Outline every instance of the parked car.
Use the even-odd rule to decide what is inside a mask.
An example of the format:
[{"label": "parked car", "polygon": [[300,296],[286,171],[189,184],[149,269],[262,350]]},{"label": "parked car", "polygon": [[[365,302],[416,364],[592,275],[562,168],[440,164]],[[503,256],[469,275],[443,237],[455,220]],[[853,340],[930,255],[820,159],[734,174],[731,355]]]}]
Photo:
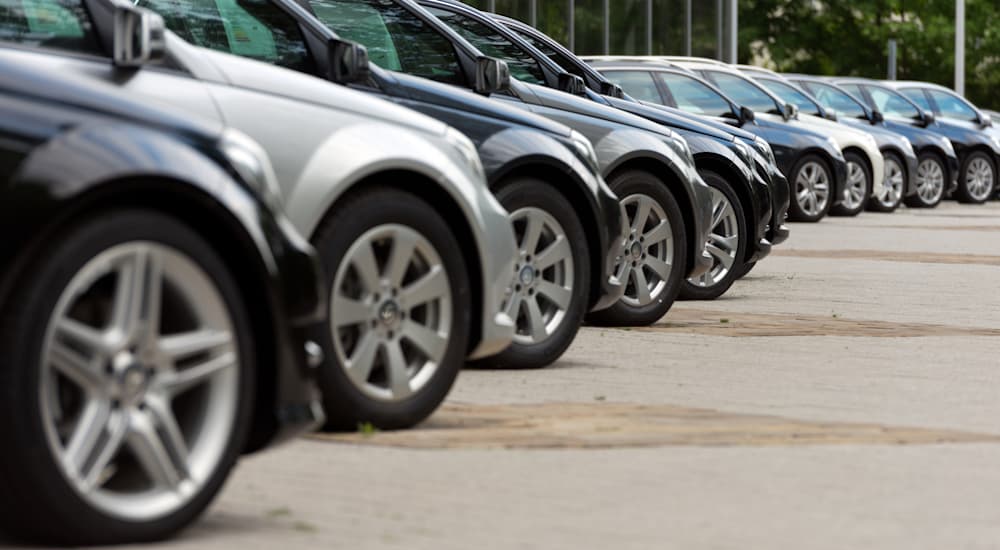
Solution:
[{"label": "parked car", "polygon": [[842,122],[883,128],[904,136],[910,141],[917,156],[916,166],[909,162],[901,163],[894,155],[883,153],[886,157],[887,192],[883,196],[873,198],[873,208],[884,211],[894,210],[902,201],[913,207],[936,205],[933,198],[933,183],[927,176],[934,173],[945,174],[945,180],[951,182],[957,177],[958,161],[951,143],[947,138],[930,131],[891,118],[886,118],[881,111],[871,108],[861,99],[852,95],[845,89],[823,78],[800,75],[788,75],[789,79],[810,92],[825,108],[835,110]]},{"label": "parked car", "polygon": [[986,134],[986,143],[979,142],[966,148],[963,140],[953,143],[959,155],[961,162],[956,196],[960,202],[979,204],[984,202],[994,195],[998,188],[998,169],[997,165],[1000,160],[1000,131],[994,130],[991,118],[966,99],[946,87],[930,83],[906,81],[906,82],[888,81],[883,84],[895,89],[915,103],[922,109],[932,112],[939,121],[947,121],[950,126],[973,133]]},{"label": "parked car", "polygon": [[686,280],[679,295],[684,299],[714,299],[725,293],[743,270],[745,262],[758,260],[769,254],[772,244],[763,237],[771,216],[770,185],[754,169],[754,151],[731,134],[629,99],[606,98],[588,89],[579,78],[568,73],[489,15],[459,2],[448,0],[418,0],[419,4],[453,29],[485,54],[505,61],[518,79],[559,90],[566,80],[578,80],[580,84],[574,92],[578,96],[625,111],[670,128],[684,138],[692,150],[699,174],[712,187],[713,203],[713,225],[708,249],[713,258],[713,267],[700,277]]},{"label": "parked car", "polygon": [[[240,455],[278,443],[323,422],[314,371],[324,352],[309,336],[326,312],[318,257],[282,213],[273,169],[263,149],[242,133],[185,113],[155,107],[114,85],[70,70],[46,70],[40,56],[3,44],[0,49],[0,224],[5,238],[0,243],[0,350],[0,431],[8,450],[0,455],[0,531],[28,542],[69,545],[141,542],[165,538],[195,520],[215,497]],[[4,3],[3,41],[17,40],[31,49],[56,44],[79,55],[103,54],[99,38],[78,11],[53,3],[50,13],[61,15],[60,26],[32,28],[19,4]],[[128,74],[135,68],[134,47],[157,53],[148,36],[138,40],[122,27],[109,39],[116,57],[103,59],[111,71]]]},{"label": "parked car", "polygon": [[[830,198],[838,196],[838,191],[843,189],[846,181],[847,165],[838,143],[832,138],[773,117],[758,117],[751,107],[737,103],[715,85],[693,71],[655,58],[583,58],[610,80],[632,90],[633,95],[738,127],[765,139],[772,149],[779,167],[793,187],[794,198],[789,207],[788,216],[792,221],[816,222],[824,218],[830,207]],[[739,85],[744,95],[760,109],[774,104],[771,96],[759,91],[756,87]]]},{"label": "parked car", "polygon": [[[885,174],[884,157],[877,142],[871,132],[853,130],[836,122],[835,115],[816,108],[819,104],[785,81],[779,74],[757,67],[738,66],[737,70],[759,84],[782,101],[793,106],[796,112],[795,118],[818,131],[828,133],[836,139],[841,146],[848,164],[847,180],[841,202],[833,206],[830,211],[832,215],[851,216],[858,215],[870,201],[871,197],[884,193],[884,180]],[[803,111],[800,106],[808,106],[807,110]]]},{"label": "parked car", "polygon": [[[170,69],[156,67],[131,69],[127,78],[107,60],[108,46],[84,57],[56,49],[61,41],[42,52],[23,51],[41,71],[71,72],[118,85],[128,93],[152,103],[173,105],[242,130],[259,142],[273,159],[286,210],[298,230],[312,241],[322,258],[329,294],[329,327],[316,337],[329,352],[319,376],[330,429],[354,429],[366,421],[382,429],[404,428],[424,419],[444,400],[467,356],[477,358],[500,352],[512,341],[513,321],[501,309],[514,267],[515,242],[507,214],[487,189],[476,148],[463,134],[423,115],[298,72],[194,46],[169,33],[149,44],[165,53]],[[97,46],[107,42],[116,17],[132,17],[143,27],[162,25],[161,18],[129,4],[98,0],[42,0],[54,10],[67,11],[80,26],[91,20]],[[270,52],[287,65],[312,62],[290,17],[284,30],[255,26],[252,34],[271,47],[252,51]],[[203,33],[224,26],[215,5],[173,2],[170,9],[198,9],[186,15],[183,25]],[[364,74],[364,66],[347,59],[340,64],[339,78],[352,79]],[[211,35],[239,52],[259,47],[258,42]],[[331,50],[360,54],[353,44],[330,42]],[[144,49],[135,65],[150,61]],[[160,26],[149,32],[163,34]]]},{"label": "parked car", "polygon": [[[992,147],[990,137],[982,132],[970,129],[946,120],[939,120],[932,112],[921,109],[918,105],[893,88],[878,81],[855,78],[845,78],[833,77],[831,81],[867,103],[869,107],[880,111],[886,120],[934,132],[949,139],[961,165],[968,153],[977,150],[984,151]],[[961,170],[953,170],[946,158],[934,155],[929,155],[921,160],[918,170],[923,173],[927,184],[924,191],[918,194],[919,200],[914,202],[912,206],[932,207],[937,205],[947,194],[956,192],[959,185]]]},{"label": "parked car", "polygon": [[[485,55],[427,11],[412,1],[334,0],[274,0],[292,14],[308,8],[316,17],[299,19],[312,35],[328,27],[343,37],[363,43],[369,47],[375,64],[481,93],[508,105],[542,115],[576,129],[593,143],[602,175],[624,204],[630,230],[624,253],[619,256],[615,271],[626,286],[625,296],[610,308],[592,313],[588,318],[595,323],[615,325],[647,325],[660,319],[672,305],[685,278],[700,276],[712,266],[712,258],[705,250],[711,216],[710,190],[696,173],[688,144],[670,130],[630,114],[555,90],[510,79],[494,78],[499,61]],[[502,82],[500,86],[483,86],[484,81]]]}]

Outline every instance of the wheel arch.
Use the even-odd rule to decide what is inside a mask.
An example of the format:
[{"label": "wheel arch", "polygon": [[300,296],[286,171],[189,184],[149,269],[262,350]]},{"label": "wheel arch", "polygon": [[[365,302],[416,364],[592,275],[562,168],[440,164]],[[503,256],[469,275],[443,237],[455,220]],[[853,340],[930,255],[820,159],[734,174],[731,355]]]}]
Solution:
[{"label": "wheel arch", "polygon": [[[758,220],[754,203],[748,182],[743,179],[735,168],[726,159],[710,155],[700,156],[696,155],[695,159],[698,172],[710,171],[718,175],[727,183],[739,200],[743,213],[744,220],[747,226],[747,236],[754,239],[758,232]],[[748,260],[752,255],[754,247],[752,243],[748,241],[744,260]],[[733,181],[741,181],[743,185],[734,185]]]}]

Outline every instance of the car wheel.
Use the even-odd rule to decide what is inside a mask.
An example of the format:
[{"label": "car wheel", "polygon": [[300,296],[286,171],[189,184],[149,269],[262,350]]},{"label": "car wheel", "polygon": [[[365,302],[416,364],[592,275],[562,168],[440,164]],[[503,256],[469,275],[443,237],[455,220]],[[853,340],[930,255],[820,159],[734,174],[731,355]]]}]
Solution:
[{"label": "car wheel", "polygon": [[549,365],[560,357],[574,340],[586,312],[590,286],[590,258],[583,226],[573,208],[559,191],[543,181],[531,179],[518,179],[500,186],[496,194],[497,200],[509,211],[519,250],[518,260],[503,308],[516,323],[514,342],[504,352],[480,361],[476,365],[496,368],[540,368]]},{"label": "car wheel", "polygon": [[937,206],[943,198],[945,190],[946,169],[943,162],[938,156],[932,153],[924,153],[918,158],[917,181],[917,194],[904,199],[904,203],[909,207],[920,208],[932,208]]},{"label": "car wheel", "polygon": [[904,161],[894,153],[885,153],[885,185],[882,193],[876,196],[874,194],[868,202],[867,209],[871,211],[887,213],[895,212],[902,202],[907,180],[907,175]]},{"label": "car wheel", "polygon": [[613,177],[608,185],[619,197],[625,209],[630,230],[626,240],[624,251],[615,268],[617,276],[626,286],[625,296],[610,308],[589,314],[588,319],[593,324],[607,326],[648,326],[660,320],[669,310],[676,300],[685,276],[687,257],[687,239],[681,211],[673,195],[660,180],[643,171],[628,171]]},{"label": "car wheel", "polygon": [[830,209],[830,215],[853,217],[862,212],[872,195],[873,181],[871,170],[860,154],[848,150],[844,155],[847,165],[847,178],[841,202]]},{"label": "car wheel", "polygon": [[990,198],[996,187],[996,166],[992,158],[984,152],[975,151],[966,156],[962,164],[956,196],[959,202],[971,204],[982,204]]},{"label": "car wheel", "polygon": [[28,539],[60,544],[104,544],[151,541],[167,537],[196,519],[218,492],[246,442],[255,379],[250,322],[236,282],[205,239],[175,219],[149,210],[114,210],[86,220],[47,240],[47,247],[21,276],[1,325],[5,363],[0,369],[0,436],[12,452],[0,453],[0,529]]},{"label": "car wheel", "polygon": [[742,206],[727,182],[717,174],[707,171],[701,174],[705,182],[711,187],[713,212],[711,223],[712,227],[707,248],[713,259],[712,268],[702,276],[687,279],[681,287],[680,297],[685,300],[713,300],[724,294],[738,278],[739,269],[743,264],[748,244],[747,225]]},{"label": "car wheel", "polygon": [[328,420],[326,430],[354,430],[365,423],[385,430],[409,428],[427,418],[447,396],[464,362],[469,335],[471,301],[469,277],[459,244],[443,217],[423,199],[411,193],[385,187],[372,187],[344,199],[329,212],[313,240],[325,269],[330,298],[328,327],[319,338],[330,352],[320,371],[319,379]]},{"label": "car wheel", "polygon": [[803,222],[817,222],[823,219],[830,210],[834,179],[827,164],[817,155],[807,154],[795,165],[790,180],[793,184],[794,197],[789,206],[789,220]]},{"label": "car wheel", "polygon": [[745,277],[754,269],[758,262],[751,262],[743,264],[737,268],[737,279],[741,279]]}]

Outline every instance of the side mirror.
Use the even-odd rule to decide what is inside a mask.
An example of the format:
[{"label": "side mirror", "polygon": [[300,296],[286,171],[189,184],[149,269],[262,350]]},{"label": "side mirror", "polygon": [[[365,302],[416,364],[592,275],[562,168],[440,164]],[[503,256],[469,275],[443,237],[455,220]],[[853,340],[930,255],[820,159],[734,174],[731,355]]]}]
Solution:
[{"label": "side mirror", "polygon": [[117,5],[114,10],[113,35],[113,62],[115,66],[133,68],[140,67],[148,63],[162,59],[165,55],[165,25],[161,16],[149,10],[129,5]]},{"label": "side mirror", "polygon": [[332,37],[327,44],[327,51],[330,67],[329,79],[340,84],[348,84],[366,81],[370,75],[369,55],[366,48],[361,44]]},{"label": "side mirror", "polygon": [[505,61],[486,56],[477,59],[476,64],[476,72],[475,91],[481,94],[488,95],[493,93],[507,91],[510,87],[510,71],[508,66]]},{"label": "side mirror", "polygon": [[600,94],[606,96],[612,97],[620,99],[624,99],[625,93],[623,89],[618,85],[609,81],[602,81],[600,85]]},{"label": "side mirror", "polygon": [[882,124],[885,120],[883,113],[879,110],[875,109],[871,111],[871,122],[874,124]]},{"label": "side mirror", "polygon": [[836,122],[839,120],[839,116],[837,112],[832,109],[825,109],[824,112],[824,117],[828,120]]},{"label": "side mirror", "polygon": [[748,123],[755,121],[756,116],[754,111],[750,108],[744,105],[745,106],[740,106],[739,113],[739,120],[741,126]]},{"label": "side mirror", "polygon": [[786,121],[798,118],[798,109],[796,105],[789,103],[785,103],[783,109],[783,117]]},{"label": "side mirror", "polygon": [[934,124],[936,120],[934,113],[929,111],[921,111],[921,121],[924,127],[930,126]]},{"label": "side mirror", "polygon": [[989,116],[980,111],[977,111],[977,120],[981,128],[988,128],[993,126],[993,122]]},{"label": "side mirror", "polygon": [[587,89],[586,84],[581,77],[568,73],[564,72],[559,74],[558,79],[558,89],[562,91],[575,95],[585,95]]}]

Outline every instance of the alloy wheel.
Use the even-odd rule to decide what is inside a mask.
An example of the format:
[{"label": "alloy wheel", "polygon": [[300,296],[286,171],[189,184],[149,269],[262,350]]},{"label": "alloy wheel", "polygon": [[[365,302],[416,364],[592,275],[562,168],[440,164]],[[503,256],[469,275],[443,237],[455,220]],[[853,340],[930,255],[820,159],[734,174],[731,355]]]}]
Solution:
[{"label": "alloy wheel", "polygon": [[364,394],[374,399],[389,402],[405,400],[425,387],[445,357],[452,328],[452,288],[442,259],[429,240],[413,229],[399,224],[387,224],[374,227],[359,237],[348,250],[334,278],[330,316],[332,339],[337,357],[352,383]]},{"label": "alloy wheel", "polygon": [[989,197],[994,185],[994,171],[992,166],[986,159],[977,157],[972,160],[967,167],[965,175],[965,182],[969,197],[975,201],[980,202],[987,200]]},{"label": "alloy wheel", "polygon": [[903,168],[897,159],[892,156],[886,156],[885,161],[885,183],[883,191],[876,199],[879,204],[886,208],[895,208],[902,199],[905,186],[905,173]]},{"label": "alloy wheel", "polygon": [[151,521],[178,511],[198,495],[223,459],[236,419],[240,371],[234,325],[224,299],[208,274],[186,256],[165,245],[146,241],[116,245],[86,263],[61,294],[46,329],[40,375],[40,399],[45,436],[67,480],[85,502],[109,515],[132,521]]},{"label": "alloy wheel", "polygon": [[830,193],[830,181],[826,170],[815,161],[808,161],[800,170],[796,178],[796,198],[801,209],[806,215],[817,216],[825,212]]},{"label": "alloy wheel", "polygon": [[643,307],[656,301],[665,290],[673,268],[674,242],[670,220],[661,206],[652,198],[646,195],[636,194],[625,197],[622,202],[627,214],[629,230],[626,240],[623,254],[619,259],[615,271],[619,279],[626,283],[626,291],[622,301],[630,306]]},{"label": "alloy wheel", "polygon": [[720,191],[713,187],[711,188],[713,209],[712,222],[712,229],[709,239],[707,250],[713,258],[713,266],[709,271],[699,277],[688,279],[691,283],[704,288],[711,287],[721,282],[731,271],[735,262],[740,243],[739,224],[736,210],[726,196]]},{"label": "alloy wheel", "polygon": [[539,344],[549,338],[559,327],[564,320],[572,298],[575,271],[571,247],[564,230],[555,218],[545,211],[535,207],[525,207],[512,212],[511,219],[519,249],[519,258],[514,269],[514,276],[503,308],[516,323],[515,342],[528,345]]},{"label": "alloy wheel", "polygon": [[918,196],[926,204],[935,204],[942,198],[944,191],[944,174],[942,169],[940,163],[932,159],[923,159],[918,166],[917,177]]},{"label": "alloy wheel", "polygon": [[867,174],[862,166],[850,160],[847,164],[847,182],[844,191],[844,195],[842,205],[846,210],[855,210],[860,209],[865,199],[865,195],[868,188]]}]

